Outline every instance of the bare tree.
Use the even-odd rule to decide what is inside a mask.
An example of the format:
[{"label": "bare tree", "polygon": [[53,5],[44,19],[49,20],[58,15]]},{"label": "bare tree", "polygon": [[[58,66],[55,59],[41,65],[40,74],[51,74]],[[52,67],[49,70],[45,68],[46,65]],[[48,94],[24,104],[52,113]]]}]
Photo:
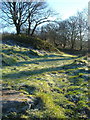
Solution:
[{"label": "bare tree", "polygon": [[53,11],[49,9],[47,3],[45,2],[33,2],[31,3],[27,3],[28,7],[28,20],[26,24],[25,25],[26,29],[27,27],[27,31],[28,35],[31,35],[31,37],[34,33],[37,27],[42,24],[46,22],[50,22],[50,20],[51,22],[50,17],[53,17],[53,15],[56,15]]},{"label": "bare tree", "polygon": [[71,16],[69,19],[68,24],[69,28],[68,26],[69,30],[69,38],[71,46],[71,49],[74,49],[75,48],[75,44],[78,37],[78,33],[77,22],[77,17],[75,16]]},{"label": "bare tree", "polygon": [[68,20],[64,20],[57,23],[59,24],[58,33],[59,39],[58,39],[62,45],[63,48],[65,48],[67,44],[69,38],[69,34],[68,30],[69,32],[68,24]]},{"label": "bare tree", "polygon": [[37,1],[39,2],[35,1],[37,2],[32,2],[32,0],[29,1],[31,2],[2,2],[2,19],[8,23],[9,25],[13,25],[14,24],[16,28],[17,34],[20,34],[21,29],[23,26],[27,27],[28,31],[28,35],[31,34],[29,35],[33,35],[37,27],[38,26],[43,23],[51,21],[49,19],[50,16],[52,16],[52,11],[48,9],[47,3],[45,2],[41,2]]},{"label": "bare tree", "polygon": [[50,24],[52,23],[46,25],[41,28],[41,35],[44,39],[48,40],[54,45],[59,48],[59,47],[62,48],[66,48],[66,47],[68,48],[82,50],[82,48],[85,46],[83,46],[85,42],[86,37],[85,33],[86,35],[87,26],[86,28],[87,21],[83,13],[84,12],[77,12],[79,13],[75,16],[72,16],[65,20],[60,21],[56,21],[54,24]]},{"label": "bare tree", "polygon": [[48,40],[49,42],[55,46],[57,46],[58,42],[57,38],[58,39],[57,31],[58,29],[58,23],[57,25],[54,21],[54,23],[49,23],[41,27],[41,39],[44,38],[44,40]]},{"label": "bare tree", "polygon": [[80,42],[80,50],[82,50],[83,46],[83,42],[85,35],[85,34],[87,30],[87,19],[86,21],[85,16],[83,12],[82,10],[82,12],[78,12],[77,15],[77,21],[78,35],[78,39]]},{"label": "bare tree", "polygon": [[27,16],[26,11],[27,6],[25,2],[2,2],[2,9],[1,9],[3,13],[1,18],[9,24],[12,25],[14,24],[16,28],[17,34],[20,34],[20,29],[23,23],[24,24],[25,23],[27,19],[26,14]]}]

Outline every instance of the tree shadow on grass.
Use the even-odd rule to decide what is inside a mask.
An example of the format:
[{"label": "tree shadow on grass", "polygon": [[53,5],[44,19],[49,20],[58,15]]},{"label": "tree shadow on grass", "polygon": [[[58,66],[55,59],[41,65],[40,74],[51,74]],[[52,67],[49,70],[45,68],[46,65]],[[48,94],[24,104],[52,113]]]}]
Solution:
[{"label": "tree shadow on grass", "polygon": [[21,117],[20,116],[24,114],[26,114],[26,110],[30,109],[29,108],[29,104],[27,102],[15,100],[16,101],[3,101],[3,102],[2,106],[3,104],[2,111],[3,115],[2,113],[2,119],[5,120],[21,120]]},{"label": "tree shadow on grass", "polygon": [[22,51],[18,51],[11,49],[9,50],[3,50],[1,51],[9,55],[10,53],[11,55],[11,52],[15,54],[28,55],[26,56],[31,57],[31,55],[38,57],[39,56],[38,53],[33,51],[34,50]]},{"label": "tree shadow on grass", "polygon": [[[3,101],[2,105],[3,103],[2,111],[3,113],[16,112],[25,112],[24,109],[21,108],[24,107],[25,103],[26,102],[14,101]],[[19,107],[20,107],[20,108],[19,109]]]},{"label": "tree shadow on grass", "polygon": [[70,57],[66,57],[68,58],[63,58],[53,59],[49,59],[45,58],[41,60],[37,60],[29,61],[18,62],[17,65],[17,66],[21,66],[23,64],[36,64],[40,62],[51,62],[64,60],[72,60],[77,58],[75,57],[76,58]]},{"label": "tree shadow on grass", "polygon": [[[83,67],[83,65],[77,65],[72,63],[70,64],[57,67],[52,67],[35,70],[30,71],[32,70],[25,71],[21,71],[16,73],[12,73],[4,75],[3,74],[3,78],[12,78],[10,79],[21,78],[27,76],[27,77],[30,76],[38,74],[42,74],[42,73],[56,71],[63,70],[74,69],[78,69],[79,67]],[[69,74],[68,72],[67,74]]]},{"label": "tree shadow on grass", "polygon": [[[16,62],[16,63],[9,66],[20,66],[24,64],[37,64],[39,62],[50,62],[64,60],[72,60],[80,57],[81,56],[73,57],[67,57],[59,55],[52,55],[54,54],[50,55],[39,56],[38,53],[35,52],[31,50],[27,51],[16,51],[12,49],[13,50],[3,50],[4,53],[8,53],[9,55],[10,52],[17,53],[22,55],[26,55],[31,58],[44,58],[42,60],[38,60],[28,61]],[[61,57],[59,58],[52,59],[55,57]]]}]

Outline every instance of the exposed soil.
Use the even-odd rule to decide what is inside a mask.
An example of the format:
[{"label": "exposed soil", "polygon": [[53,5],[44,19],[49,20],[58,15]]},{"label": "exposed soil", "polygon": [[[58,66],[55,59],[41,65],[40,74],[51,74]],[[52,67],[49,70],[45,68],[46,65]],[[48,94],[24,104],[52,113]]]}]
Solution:
[{"label": "exposed soil", "polygon": [[19,112],[23,111],[24,112],[27,108],[31,107],[30,106],[33,102],[33,98],[32,97],[28,97],[20,92],[19,92],[15,90],[2,90],[2,106],[3,104],[2,110],[4,113],[15,112]]}]

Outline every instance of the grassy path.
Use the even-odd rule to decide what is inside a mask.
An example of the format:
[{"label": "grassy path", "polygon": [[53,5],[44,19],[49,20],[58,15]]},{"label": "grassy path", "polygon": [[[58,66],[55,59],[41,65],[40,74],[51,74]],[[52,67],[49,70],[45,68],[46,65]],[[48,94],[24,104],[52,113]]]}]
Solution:
[{"label": "grassy path", "polygon": [[[7,114],[7,120],[16,116],[16,119],[35,120],[45,119],[46,120],[53,120],[58,119],[56,120],[65,119],[76,119],[74,120],[81,119],[86,119],[90,117],[89,114],[89,110],[90,110],[89,106],[88,97],[88,83],[89,79],[88,75],[89,75],[87,66],[86,65],[87,62],[85,57],[86,56],[82,57],[67,55],[63,53],[59,54],[53,53],[49,53],[41,54],[41,53],[34,50],[30,50],[25,48],[18,48],[5,45],[4,44],[2,53],[3,57],[3,89],[14,90],[21,92],[24,95],[31,99],[32,99],[33,102],[29,102],[27,109],[24,109],[24,113],[16,110],[13,110],[13,112],[9,112],[9,114]],[[26,103],[27,102],[26,98],[22,100]],[[3,117],[6,119],[4,114]],[[6,104],[8,105],[8,100]],[[18,103],[18,99],[17,97],[17,101]]]}]

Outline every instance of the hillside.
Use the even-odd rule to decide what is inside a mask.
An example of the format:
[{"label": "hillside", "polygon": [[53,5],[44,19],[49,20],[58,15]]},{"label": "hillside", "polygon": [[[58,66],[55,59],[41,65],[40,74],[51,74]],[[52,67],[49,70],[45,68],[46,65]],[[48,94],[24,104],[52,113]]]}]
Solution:
[{"label": "hillside", "polygon": [[79,120],[90,119],[90,108],[88,98],[88,86],[89,76],[87,65],[87,60],[86,56],[75,56],[66,54],[62,52],[60,53],[52,52],[48,52],[44,50],[37,50],[18,46],[13,46],[5,44],[3,44],[2,47],[2,58],[3,56],[2,63],[3,64],[2,69],[3,81],[1,81],[2,85],[3,101],[3,120],[65,120],[63,119]]}]

